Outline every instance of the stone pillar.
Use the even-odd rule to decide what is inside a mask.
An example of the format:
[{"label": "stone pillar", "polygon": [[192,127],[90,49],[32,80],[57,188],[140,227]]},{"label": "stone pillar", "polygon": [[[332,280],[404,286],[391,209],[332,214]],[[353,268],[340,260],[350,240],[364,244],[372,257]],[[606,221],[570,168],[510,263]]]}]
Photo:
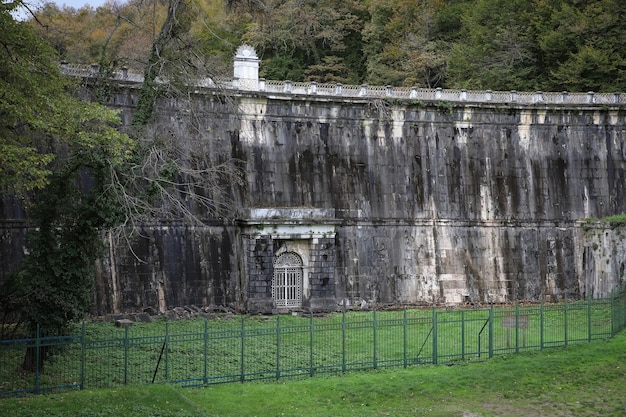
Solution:
[{"label": "stone pillar", "polygon": [[246,265],[245,269],[247,276],[247,296],[246,307],[248,311],[254,314],[261,312],[266,313],[270,312],[275,308],[271,294],[274,255],[272,238],[268,235],[244,235],[244,236],[244,253]]},{"label": "stone pillar", "polygon": [[259,88],[259,59],[254,49],[248,45],[242,45],[237,50],[234,59],[234,70],[233,75],[234,79],[238,80],[238,87],[243,90],[257,91]]}]

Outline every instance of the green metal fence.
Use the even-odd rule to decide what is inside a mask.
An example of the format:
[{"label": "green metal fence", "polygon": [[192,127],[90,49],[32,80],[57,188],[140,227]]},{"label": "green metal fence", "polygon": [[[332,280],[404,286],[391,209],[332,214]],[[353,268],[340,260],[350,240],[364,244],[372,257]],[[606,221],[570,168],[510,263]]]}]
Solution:
[{"label": "green metal fence", "polygon": [[[283,315],[269,316],[217,316],[207,319],[137,323],[125,328],[117,328],[108,323],[84,323],[71,335],[60,337],[35,337],[0,342],[0,396],[12,396],[28,393],[40,393],[52,390],[109,387],[131,384],[174,383],[184,386],[194,386],[222,383],[309,377],[314,375],[381,368],[480,360],[498,355],[567,345],[612,337],[626,326],[626,291],[617,292],[609,299],[580,301],[555,305],[516,305],[512,307],[456,310],[416,309],[336,313],[318,317]],[[26,373],[21,368],[28,349],[39,359],[45,354],[46,361],[35,360],[36,371]]]}]

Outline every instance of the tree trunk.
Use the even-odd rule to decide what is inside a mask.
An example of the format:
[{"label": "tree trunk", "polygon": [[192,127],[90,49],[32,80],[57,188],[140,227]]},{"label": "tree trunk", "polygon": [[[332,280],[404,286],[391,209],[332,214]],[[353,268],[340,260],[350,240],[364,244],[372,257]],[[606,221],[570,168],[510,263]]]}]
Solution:
[{"label": "tree trunk", "polygon": [[144,81],[142,85],[139,98],[134,117],[132,121],[132,125],[142,127],[146,125],[151,120],[159,87],[156,82],[162,62],[162,51],[172,40],[177,37],[182,30],[181,17],[186,11],[188,4],[188,0],[169,0],[168,5],[168,14],[158,36],[153,43],[150,57],[147,65],[144,71]]},{"label": "tree trunk", "polygon": [[[50,346],[30,346],[26,350],[22,367],[24,371],[31,372],[41,372],[43,369],[44,363],[47,358]],[[39,354],[36,353],[39,348]]]}]

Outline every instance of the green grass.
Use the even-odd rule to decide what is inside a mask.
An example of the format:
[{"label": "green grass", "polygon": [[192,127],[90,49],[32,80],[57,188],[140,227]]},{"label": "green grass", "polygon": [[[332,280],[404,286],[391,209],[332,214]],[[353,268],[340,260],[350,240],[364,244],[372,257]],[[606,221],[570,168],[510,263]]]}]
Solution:
[{"label": "green grass", "polygon": [[153,385],[144,387],[134,386],[127,386],[117,389],[111,389],[89,390],[59,394],[0,400],[0,415],[7,417],[105,417],[109,416],[142,417],[194,417],[203,415],[199,408],[187,400],[182,390],[168,385]]},{"label": "green grass", "polygon": [[616,215],[605,217],[600,219],[601,221],[610,222],[625,222],[626,220],[626,214],[618,214],[620,215]]},{"label": "green grass", "polygon": [[67,417],[72,416],[91,417],[126,416],[130,417],[307,416],[408,416],[457,417],[467,416],[502,417],[554,416],[559,417],[623,417],[626,412],[626,334],[622,332],[610,340],[496,357],[487,361],[446,366],[424,366],[363,372],[353,372],[338,376],[325,376],[285,382],[228,384],[186,389],[165,385],[94,390],[0,400],[0,415],[7,417]]}]

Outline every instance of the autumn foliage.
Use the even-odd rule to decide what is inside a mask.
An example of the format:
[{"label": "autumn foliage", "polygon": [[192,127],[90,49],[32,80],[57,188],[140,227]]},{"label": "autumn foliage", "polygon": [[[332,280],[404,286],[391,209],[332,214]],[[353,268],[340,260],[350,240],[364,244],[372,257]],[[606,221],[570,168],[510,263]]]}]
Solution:
[{"label": "autumn foliage", "polygon": [[[190,3],[191,37],[211,63],[213,72],[229,74],[234,50],[242,43],[252,44],[262,58],[262,76],[270,79],[313,80],[320,82],[505,90],[582,91],[611,92],[626,89],[626,20],[619,18],[626,13],[626,2],[618,0],[383,0],[348,0],[339,2],[330,0],[194,0]],[[76,63],[106,62],[142,70],[149,58],[150,48],[167,16],[168,0],[131,0],[127,2],[110,2],[96,9],[87,6],[79,10],[48,4],[37,13],[38,22],[32,21],[42,35],[54,45],[61,59]]]}]

